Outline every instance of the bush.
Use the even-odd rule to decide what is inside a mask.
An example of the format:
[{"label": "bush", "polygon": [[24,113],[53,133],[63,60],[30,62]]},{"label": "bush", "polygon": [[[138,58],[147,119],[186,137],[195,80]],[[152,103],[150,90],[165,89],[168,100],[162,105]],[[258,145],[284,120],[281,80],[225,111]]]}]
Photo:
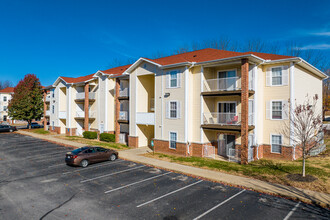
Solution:
[{"label": "bush", "polygon": [[113,134],[104,133],[100,134],[100,139],[101,141],[110,142],[115,142],[115,135]]},{"label": "bush", "polygon": [[83,137],[87,139],[97,139],[97,132],[85,131],[83,133]]}]

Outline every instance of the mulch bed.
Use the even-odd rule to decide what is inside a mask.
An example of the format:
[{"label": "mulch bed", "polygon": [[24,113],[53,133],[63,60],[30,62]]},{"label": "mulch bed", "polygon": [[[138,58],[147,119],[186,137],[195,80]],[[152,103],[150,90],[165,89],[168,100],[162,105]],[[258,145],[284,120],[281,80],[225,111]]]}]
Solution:
[{"label": "mulch bed", "polygon": [[307,175],[304,177],[303,178],[302,174],[289,174],[288,173],[287,178],[292,181],[303,182],[312,182],[316,180],[317,180],[317,178],[311,175]]}]

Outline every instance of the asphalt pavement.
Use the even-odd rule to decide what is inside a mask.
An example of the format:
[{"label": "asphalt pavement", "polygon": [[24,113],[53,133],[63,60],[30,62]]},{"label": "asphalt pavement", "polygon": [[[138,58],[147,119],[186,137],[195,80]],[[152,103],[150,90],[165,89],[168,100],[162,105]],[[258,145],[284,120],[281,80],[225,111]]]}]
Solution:
[{"label": "asphalt pavement", "polygon": [[90,165],[86,168],[67,166],[64,162],[65,153],[73,149],[28,136],[21,135],[16,133],[1,133],[0,138],[0,213],[1,219],[287,219],[330,219],[330,213],[328,209],[269,195],[195,178],[129,161],[119,159],[113,162],[109,161]]}]

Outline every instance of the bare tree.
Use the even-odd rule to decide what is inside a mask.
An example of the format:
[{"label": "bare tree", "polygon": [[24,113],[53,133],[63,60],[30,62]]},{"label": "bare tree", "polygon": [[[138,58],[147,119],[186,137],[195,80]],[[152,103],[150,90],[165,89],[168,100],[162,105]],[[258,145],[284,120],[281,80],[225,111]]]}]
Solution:
[{"label": "bare tree", "polygon": [[[330,110],[330,79],[328,78],[323,81],[323,119],[325,119],[326,113],[326,112]],[[329,76],[330,74],[330,69],[328,69],[328,70],[324,72]]]},{"label": "bare tree", "polygon": [[5,81],[0,81],[0,90],[1,90],[8,87],[13,87],[13,83],[11,81],[7,80]]},{"label": "bare tree", "polygon": [[305,166],[307,157],[311,151],[317,147],[317,143],[319,135],[322,130],[322,116],[318,109],[316,105],[318,100],[318,95],[316,94],[312,99],[307,95],[305,100],[303,104],[292,103],[289,99],[289,109],[294,109],[290,114],[288,123],[284,123],[281,133],[282,135],[292,141],[293,145],[296,146],[296,151],[300,150],[302,154],[302,176],[305,177]]}]

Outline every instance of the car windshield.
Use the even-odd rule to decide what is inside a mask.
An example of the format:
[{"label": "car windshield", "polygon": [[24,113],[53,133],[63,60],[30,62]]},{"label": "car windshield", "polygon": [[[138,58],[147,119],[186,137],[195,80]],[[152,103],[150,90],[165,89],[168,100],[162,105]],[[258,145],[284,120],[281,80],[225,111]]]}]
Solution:
[{"label": "car windshield", "polygon": [[76,149],[71,152],[72,154],[76,155],[85,150],[89,148],[87,147],[84,147]]}]

